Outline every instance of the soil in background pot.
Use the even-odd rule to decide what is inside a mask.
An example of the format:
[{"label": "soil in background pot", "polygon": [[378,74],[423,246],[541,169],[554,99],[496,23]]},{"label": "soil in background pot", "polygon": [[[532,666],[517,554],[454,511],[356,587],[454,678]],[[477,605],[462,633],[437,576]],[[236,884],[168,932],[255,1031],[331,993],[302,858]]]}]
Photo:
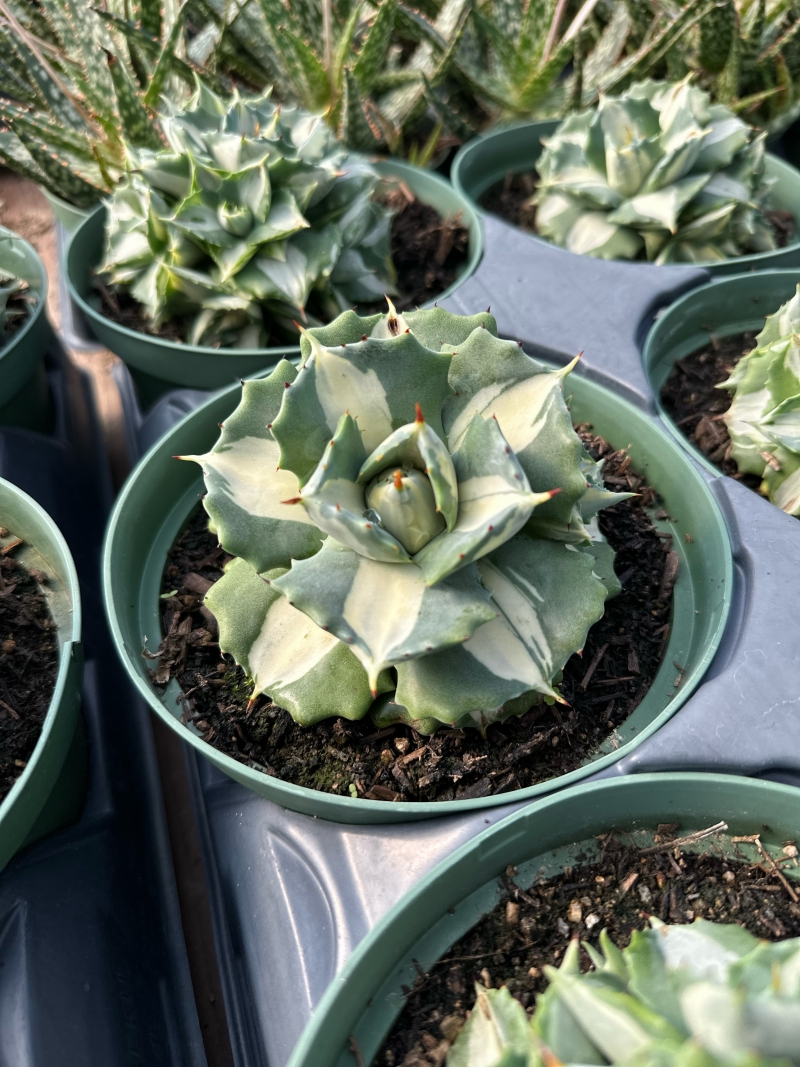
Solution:
[{"label": "soil in background pot", "polygon": [[[455,282],[467,261],[469,252],[469,232],[462,223],[460,215],[444,218],[433,208],[416,199],[405,183],[400,182],[380,199],[397,211],[391,226],[391,251],[397,274],[398,296],[392,298],[399,311],[414,309],[437,297]],[[125,288],[112,289],[95,275],[93,286],[100,299],[102,314],[119,325],[135,331],[182,344],[188,332],[189,320],[175,318],[155,328],[143,308]],[[359,305],[355,309],[362,315],[386,312],[386,302]],[[268,348],[294,343],[292,339],[274,331],[267,341]],[[309,305],[309,314],[315,310]]]},{"label": "soil in background pot", "polygon": [[[534,170],[521,172],[508,171],[504,178],[490,186],[482,195],[479,201],[484,210],[500,217],[520,229],[538,235],[536,224],[536,206],[529,203],[536,191],[538,180],[537,172]],[[794,239],[796,227],[794,216],[792,212],[780,210],[766,210],[764,214],[772,228],[777,248],[784,248]]]},{"label": "soil in background pot", "polygon": [[58,670],[58,645],[56,629],[41,587],[48,580],[42,572],[27,569],[13,557],[13,552],[22,542],[13,536],[8,540],[8,531],[0,529],[0,538],[6,542],[0,550],[0,802],[5,797],[23,770],[36,744],[51,701]]},{"label": "soil in background pot", "polygon": [[[605,615],[589,632],[582,658],[576,655],[567,663],[561,689],[571,707],[538,703],[523,716],[490,726],[484,738],[478,731],[443,728],[428,739],[404,724],[377,730],[368,717],[357,722],[331,718],[308,728],[296,725],[288,713],[262,696],[249,705],[251,686],[229,656],[220,656],[215,619],[203,604],[203,596],[220,575],[228,558],[207,528],[207,518],[199,503],[170,551],[162,582],[162,647],[153,682],[160,688],[176,677],[184,693],[182,721],[194,723],[206,742],[237,760],[270,775],[312,789],[382,801],[439,801],[477,798],[523,788],[573,770],[588,761],[604,742],[618,743],[616,731],[642,701],[654,679],[669,638],[673,588],[680,558],[671,547],[671,535],[657,533],[646,510],[655,501],[655,493],[631,467],[628,453],[615,450],[586,425],[577,429],[595,458],[605,457],[603,473],[609,488],[638,491],[638,496],[600,512],[600,528],[617,553],[615,566],[624,591],[606,602]],[[683,669],[677,664],[676,687],[680,684]]]},{"label": "soil in background pot", "polygon": [[[799,884],[789,882],[774,861],[768,860],[758,841],[735,845],[736,857],[725,855],[712,839],[698,852],[697,835],[678,836],[677,824],[659,826],[653,847],[633,848],[630,836],[610,834],[598,839],[602,856],[594,863],[564,868],[563,873],[548,879],[537,878],[526,891],[513,881],[517,869],[508,867],[502,880],[504,892],[499,902],[426,973],[420,967],[412,988],[405,988],[407,1003],[373,1062],[373,1067],[440,1067],[473,1004],[475,982],[491,988],[504,984],[531,1014],[537,994],[547,988],[544,965],[558,966],[572,937],[596,944],[604,928],[619,947],[627,946],[634,930],[646,928],[650,914],[668,923],[686,923],[698,918],[742,925],[757,937],[773,941],[800,936]],[[799,874],[796,842],[787,842],[777,865]],[[581,969],[590,970],[589,956],[581,949]]]},{"label": "soil in background pot", "polygon": [[16,334],[27,322],[37,303],[37,297],[30,289],[27,283],[23,282],[18,290],[10,295],[5,306],[5,325],[0,335],[0,354]]},{"label": "soil in background pot", "polygon": [[732,403],[734,393],[717,388],[718,384],[728,379],[739,360],[756,346],[755,334],[748,332],[719,339],[713,337],[709,346],[676,361],[661,391],[661,399],[665,409],[681,431],[703,454],[725,474],[740,480],[754,490],[758,490],[761,480],[758,476],[740,472],[731,454],[731,441],[722,417]]}]

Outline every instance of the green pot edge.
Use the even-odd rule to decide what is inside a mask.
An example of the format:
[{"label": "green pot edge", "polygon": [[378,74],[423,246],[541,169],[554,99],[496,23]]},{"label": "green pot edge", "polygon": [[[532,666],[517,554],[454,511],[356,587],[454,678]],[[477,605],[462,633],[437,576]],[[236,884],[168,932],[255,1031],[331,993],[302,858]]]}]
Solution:
[{"label": "green pot edge", "polygon": [[[664,407],[661,400],[660,389],[655,383],[654,367],[659,366],[671,368],[677,359],[685,355],[686,341],[677,346],[664,336],[676,324],[686,320],[687,314],[696,308],[712,310],[719,304],[722,294],[736,288],[769,287],[770,283],[782,290],[782,283],[790,285],[792,292],[772,306],[765,304],[758,332],[763,325],[765,315],[772,313],[793,294],[800,279],[797,269],[787,270],[776,269],[729,275],[716,279],[685,294],[663,311],[648,332],[642,351],[643,365],[652,389],[657,409],[661,420],[686,451],[705,469],[716,477],[724,478],[728,477],[688,440]],[[736,319],[727,317],[722,321],[730,324],[731,328],[727,333],[735,333],[750,328],[744,323],[757,321],[748,317]],[[698,336],[698,344],[692,344],[688,351],[697,351],[704,344]]]},{"label": "green pot edge", "polygon": [[[690,810],[693,802],[704,814],[696,816],[702,825],[711,825],[723,817],[720,797],[728,797],[752,832],[760,828],[765,797],[777,808],[791,812],[780,824],[786,830],[800,821],[800,791],[791,786],[732,775],[674,772],[632,775],[579,785],[538,801],[511,815],[461,846],[429,872],[384,915],[360,943],[327,988],[290,1057],[287,1067],[356,1067],[344,1044],[383,999],[400,993],[397,972],[412,958],[426,957],[419,951],[429,937],[437,944],[446,939],[434,928],[477,891],[490,885],[509,863],[517,864],[579,842],[601,831],[619,827],[616,808],[623,805],[630,824],[639,812],[650,807],[654,814],[642,816],[652,827],[657,811],[674,815]],[[551,833],[542,846],[536,831],[537,824]],[[455,929],[449,943],[462,935]],[[733,833],[743,832],[743,827],[733,827]]]},{"label": "green pot edge", "polygon": [[[217,349],[208,347],[183,345],[137,332],[117,324],[92,308],[79,292],[74,280],[78,263],[88,260],[83,248],[107,208],[101,203],[87,217],[73,235],[67,254],[67,281],[70,297],[91,323],[99,340],[125,362],[153,377],[160,378],[170,385],[206,389],[220,389],[234,381],[275,365],[281,358],[299,353],[299,345],[280,346],[264,349]],[[479,214],[470,202],[460,194],[441,176],[395,159],[372,160],[379,173],[402,176],[420,198],[424,199],[425,189],[435,188],[441,196],[452,200],[452,211],[462,211],[470,233],[470,256],[461,274],[454,284],[431,301],[428,306],[449,296],[475,272],[483,254],[483,228]],[[197,373],[197,357],[203,358],[205,366],[201,374]],[[168,359],[170,363],[169,378],[160,368]],[[142,358],[136,350],[144,350],[148,355]]]},{"label": "green pot edge", "polygon": [[94,209],[76,207],[40,185],[40,189],[48,203],[57,221],[61,223],[70,237]]},{"label": "green pot edge", "polygon": [[[751,270],[779,268],[782,260],[800,263],[800,171],[773,154],[765,153],[767,171],[796,185],[793,210],[796,224],[796,238],[784,248],[746,255],[729,260],[669,265],[678,268],[703,269],[714,275]],[[460,147],[454,159],[451,169],[451,182],[456,190],[484,213],[472,191],[475,186],[465,180],[463,170],[475,160],[492,153],[492,144],[509,133],[516,131],[532,132],[541,131],[541,135],[548,136],[560,125],[560,120],[520,121],[502,125],[472,139]],[[571,255],[575,254],[533,234],[526,235],[543,246]],[[520,170],[531,167],[534,161],[523,149],[520,153]],[[617,260],[612,262],[650,268],[655,265],[642,261]],[[479,197],[492,182],[480,186]],[[606,261],[596,260],[600,265]],[[514,166],[503,168],[509,170]]]},{"label": "green pot edge", "polygon": [[34,375],[37,365],[45,353],[49,342],[49,323],[46,313],[49,280],[44,264],[35,248],[21,236],[15,235],[24,252],[32,273],[37,278],[35,287],[39,294],[39,300],[28,320],[0,352],[0,408],[6,407]]},{"label": "green pot edge", "polygon": [[57,628],[64,639],[60,642],[58,671],[55,686],[39,737],[25,768],[0,805],[0,870],[23,845],[47,803],[63,768],[78,724],[83,666],[81,640],[82,614],[78,577],[70,551],[57,525],[40,505],[12,483],[0,478],[0,517],[9,501],[18,513],[13,530],[42,556],[59,578],[72,607],[70,622]]},{"label": "green pot edge", "polygon": [[[723,594],[718,622],[680,691],[632,740],[565,775],[517,791],[480,799],[422,803],[400,802],[381,804],[360,799],[323,793],[267,776],[214,749],[176,719],[140,674],[127,650],[121,620],[126,614],[125,603],[118,607],[115,589],[118,560],[128,559],[124,547],[126,532],[133,528],[126,516],[129,499],[136,494],[140,482],[148,476],[149,463],[174,454],[183,447],[177,443],[187,425],[210,419],[217,424],[221,406],[240,389],[238,384],[215,396],[182,420],[144,456],[129,477],[118,498],[106,530],[102,566],[104,603],[114,644],[131,680],[152,709],[176,732],[225,773],[259,793],[292,810],[344,823],[370,824],[420,820],[524,801],[565,787],[599,771],[625,756],[664,724],[683,705],[702,680],[724,633],[731,605],[733,577],[733,562],[729,537],[722,513],[706,482],[688,462],[687,471],[708,507],[719,549],[724,553],[721,578]],[[581,377],[580,384],[591,395],[615,404],[632,420],[648,427],[673,458],[686,462],[685,453],[669,435],[640,410],[599,384]],[[129,587],[123,597],[136,602],[136,616],[140,615],[141,592]],[[141,584],[146,564],[136,565],[136,578],[124,580]],[[140,515],[136,501],[130,505]],[[699,586],[692,584],[693,595]]]}]

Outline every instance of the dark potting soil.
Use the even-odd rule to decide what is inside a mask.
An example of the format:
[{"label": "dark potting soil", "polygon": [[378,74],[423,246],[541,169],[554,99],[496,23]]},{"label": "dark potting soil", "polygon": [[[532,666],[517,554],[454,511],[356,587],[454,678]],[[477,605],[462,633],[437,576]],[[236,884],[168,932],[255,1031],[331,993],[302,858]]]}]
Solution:
[{"label": "dark potting soil", "polygon": [[[454,283],[468,258],[469,234],[459,213],[451,217],[443,217],[433,208],[416,199],[403,182],[383,198],[397,212],[392,220],[391,235],[391,251],[397,274],[398,296],[391,298],[399,311],[412,310],[434,299]],[[357,310],[361,315],[386,311],[385,301],[371,305],[358,305]]]},{"label": "dark potting soil", "polygon": [[[398,295],[392,299],[400,312],[423,305],[445,291],[457,278],[468,258],[469,232],[462,224],[460,215],[444,218],[435,209],[416,200],[403,183],[383,199],[397,210],[391,225],[391,250],[397,274]],[[188,332],[190,319],[175,318],[156,328],[148,318],[144,308],[123,287],[113,288],[106,285],[96,276],[93,285],[100,298],[102,313],[116,323],[129,329],[182,344]],[[360,315],[386,312],[386,304],[383,300],[378,303],[356,305]],[[267,346],[282,346],[293,341],[274,332],[267,341]]]},{"label": "dark potting soil", "polygon": [[[278,778],[317,790],[378,800],[439,801],[482,797],[525,787],[565,773],[585,763],[609,737],[615,745],[617,729],[638,706],[652,684],[669,638],[672,594],[680,557],[671,547],[671,537],[655,531],[646,509],[655,503],[655,492],[630,468],[626,451],[615,451],[587,425],[577,428],[595,458],[605,457],[604,476],[609,488],[638,491],[638,496],[600,512],[600,528],[616,551],[616,570],[624,590],[606,603],[605,615],[589,632],[582,658],[575,654],[566,665],[561,689],[570,706],[536,704],[526,715],[490,726],[484,738],[479,731],[444,728],[428,739],[404,724],[377,730],[368,717],[357,722],[331,718],[311,727],[299,727],[285,711],[261,696],[249,707],[251,688],[230,657],[219,655],[216,622],[202,599],[229,557],[218,546],[200,504],[171,549],[162,582],[162,649],[154,683],[163,686],[174,676],[183,690],[183,716],[200,730],[204,740],[238,760]],[[681,684],[682,668],[676,664],[675,688]]]},{"label": "dark potting soil", "polygon": [[[631,846],[630,839],[610,834],[600,839],[601,858],[590,864],[567,868],[555,878],[538,879],[525,891],[512,880],[517,870],[508,867],[502,880],[504,891],[501,902],[465,935],[426,973],[420,968],[412,988],[406,988],[406,1005],[373,1062],[373,1067],[440,1067],[474,1002],[476,981],[489,988],[503,985],[531,1013],[536,995],[549,985],[542,971],[545,965],[558,966],[573,936],[596,945],[604,928],[619,947],[626,947],[634,930],[646,928],[650,914],[668,923],[686,923],[698,918],[742,925],[758,938],[774,940],[800,936],[799,884],[782,880],[754,843],[736,845],[739,859],[725,856],[711,844],[707,851],[693,852],[674,844],[679,826],[660,826],[655,846],[641,850]],[[787,843],[781,864],[797,873],[796,844]],[[590,969],[589,956],[581,949],[582,970]]]},{"label": "dark potting soil", "polygon": [[0,337],[0,349],[6,346],[14,336],[26,323],[38,298],[32,294],[27,283],[23,283],[20,288],[9,296],[5,306],[6,319],[5,326]]},{"label": "dark potting soil", "polygon": [[[535,171],[515,172],[509,171],[503,179],[489,187],[481,196],[480,203],[485,210],[528,232],[537,234],[536,221],[536,206],[529,203],[537,189],[537,175]],[[777,247],[784,248],[795,236],[796,226],[793,212],[778,210],[766,210],[764,214],[773,231]]]},{"label": "dark potting soil", "polygon": [[[5,797],[23,770],[36,744],[52,697],[58,670],[58,648],[56,630],[40,585],[46,583],[46,576],[37,570],[29,571],[11,555],[21,542],[12,537],[0,551],[0,802]],[[0,538],[8,538],[8,532],[0,529]]]},{"label": "dark potting soil", "polygon": [[677,360],[661,390],[662,403],[677,426],[702,453],[724,473],[742,481],[751,488],[758,490],[760,480],[756,475],[739,473],[735,460],[731,456],[731,441],[722,417],[731,405],[733,394],[727,390],[718,389],[716,385],[728,379],[739,360],[756,346],[755,335],[749,332],[720,339],[713,338],[708,347]]}]

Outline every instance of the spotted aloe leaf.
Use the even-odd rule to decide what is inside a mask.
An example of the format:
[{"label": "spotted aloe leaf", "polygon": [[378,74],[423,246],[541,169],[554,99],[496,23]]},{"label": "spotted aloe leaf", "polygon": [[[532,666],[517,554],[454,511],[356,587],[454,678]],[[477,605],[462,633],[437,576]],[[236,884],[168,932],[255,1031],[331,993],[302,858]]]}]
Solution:
[{"label": "spotted aloe leaf", "polygon": [[224,550],[244,559],[259,573],[278,566],[287,566],[292,558],[301,559],[318,551],[323,541],[318,529],[302,509],[282,502],[298,495],[298,481],[292,471],[279,469],[279,447],[269,428],[280,407],[284,393],[297,376],[296,367],[283,359],[267,379],[244,382],[240,405],[223,424],[219,440],[209,452],[203,455],[182,457],[202,465],[207,491],[204,503]]},{"label": "spotted aloe leaf", "polygon": [[[387,670],[398,689],[371,712],[375,721],[399,717],[430,733],[443,722],[484,727],[495,719],[523,713],[541,695],[557,701],[560,672],[570,655],[582,649],[589,626],[601,616],[606,595],[616,592],[612,551],[597,532],[596,512],[628,494],[605,493],[599,466],[584,452],[561,394],[566,371],[552,371],[496,337],[496,325],[489,312],[463,319],[438,308],[399,315],[391,305],[386,315],[361,318],[349,311],[329,325],[304,332],[300,370],[284,362],[265,381],[245,383],[242,404],[225,423],[219,442],[206,456],[191,457],[203,465],[208,492],[204,503],[223,546],[268,580],[271,592],[311,621],[309,648],[337,640],[361,665],[376,696]],[[229,648],[252,676],[257,671],[251,653],[240,643]],[[535,524],[536,515],[568,493],[567,507]],[[298,722],[321,713],[291,705]],[[323,655],[333,674],[348,659]],[[183,181],[182,172],[168,173],[168,181]],[[239,625],[231,614],[225,634]],[[232,597],[225,601],[233,614],[238,610]],[[273,619],[286,610],[270,607]],[[249,635],[255,623],[240,623]]]},{"label": "spotted aloe leaf", "polygon": [[500,613],[497,619],[482,626],[462,645],[398,666],[397,702],[407,710],[411,720],[429,718],[452,724],[485,726],[504,716],[503,705],[529,691],[560,699],[552,683],[571,655],[583,647],[589,627],[602,616],[608,589],[595,574],[592,557],[562,542],[543,540],[523,533],[505,543],[478,564],[482,582]]},{"label": "spotted aloe leaf", "polygon": [[[267,571],[262,578],[242,557],[232,560],[225,573],[206,595],[206,603],[219,622],[221,652],[232,654],[254,684],[253,695],[265,693],[277,704],[287,709],[301,725],[310,725],[332,715],[357,720],[365,715],[373,701],[366,672],[349,648],[331,634],[319,628],[307,615],[291,606],[265,579],[274,579],[286,572],[281,568]],[[378,679],[377,688],[381,692],[392,687],[391,681],[384,675]]]},{"label": "spotted aloe leaf", "polygon": [[432,588],[427,585],[420,569],[413,564],[393,564],[373,561],[329,538],[315,556],[293,564],[289,572],[272,583],[290,602],[350,647],[367,670],[371,686],[376,687],[380,672],[391,665],[431,653],[468,639],[479,626],[495,617],[496,612],[474,566],[466,567]]}]

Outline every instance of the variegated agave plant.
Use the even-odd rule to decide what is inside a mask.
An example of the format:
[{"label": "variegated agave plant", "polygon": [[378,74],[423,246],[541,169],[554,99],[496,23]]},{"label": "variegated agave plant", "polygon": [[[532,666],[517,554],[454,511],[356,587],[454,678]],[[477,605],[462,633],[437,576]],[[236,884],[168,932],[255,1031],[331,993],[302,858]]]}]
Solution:
[{"label": "variegated agave plant", "polygon": [[348,155],[317,115],[273,103],[268,95],[222,99],[200,83],[185,111],[161,121],[169,150],[131,150],[129,173],[108,204],[105,261],[101,269],[112,285],[127,288],[157,326],[173,318],[190,319],[186,339],[190,344],[264,347],[275,324],[290,330],[293,319],[317,321],[333,318],[345,308],[394,292],[389,242],[391,212],[375,200],[380,178],[366,161]]},{"label": "variegated agave plant", "polygon": [[254,684],[254,694],[266,693],[304,725],[335,715],[357,720],[372,710],[376,722],[404,721],[429,734],[442,723],[484,726],[508,714],[524,712],[539,696],[559,701],[558,674],[569,656],[583,647],[588,628],[603,615],[605,596],[615,585],[612,548],[586,526],[600,509],[630,494],[609,494],[575,432],[561,390],[567,370],[553,371],[529,358],[514,342],[499,340],[490,313],[462,317],[437,309],[362,318],[348,311],[330,325],[303,333],[301,368],[284,361],[264,380],[244,382],[241,404],[225,422],[218,442],[208,454],[189,457],[202,465],[207,489],[204,504],[222,546],[235,557],[205,600],[219,622],[221,650],[232,654]]},{"label": "variegated agave plant", "polygon": [[569,116],[547,141],[537,164],[540,180],[536,197],[538,233],[573,252],[605,259],[645,259],[658,263],[714,261],[774,248],[776,239],[761,209],[771,184],[764,176],[764,134],[758,135],[721,104],[710,105],[708,95],[685,80],[675,84],[641,81],[618,97],[602,96],[597,107]]},{"label": "variegated agave plant", "polygon": [[724,417],[732,443],[731,453],[740,471],[762,476],[762,490],[773,503],[789,514],[800,517],[800,284],[797,293],[774,314],[767,317],[765,326],[757,338],[757,347],[740,360],[728,380],[718,387],[734,392],[734,399]]},{"label": "variegated agave plant", "polygon": [[634,933],[630,945],[620,951],[603,931],[600,951],[586,945],[596,969],[580,974],[578,940],[572,942],[559,969],[545,968],[551,986],[538,999],[534,1018],[529,1021],[521,1004],[504,988],[487,990],[477,986],[477,1003],[447,1057],[447,1067],[542,1067],[607,1064],[617,1067],[789,1067],[800,1063],[800,937],[776,943],[761,942],[738,925],[715,924],[698,918],[692,925],[667,925],[651,918],[652,929]]}]

